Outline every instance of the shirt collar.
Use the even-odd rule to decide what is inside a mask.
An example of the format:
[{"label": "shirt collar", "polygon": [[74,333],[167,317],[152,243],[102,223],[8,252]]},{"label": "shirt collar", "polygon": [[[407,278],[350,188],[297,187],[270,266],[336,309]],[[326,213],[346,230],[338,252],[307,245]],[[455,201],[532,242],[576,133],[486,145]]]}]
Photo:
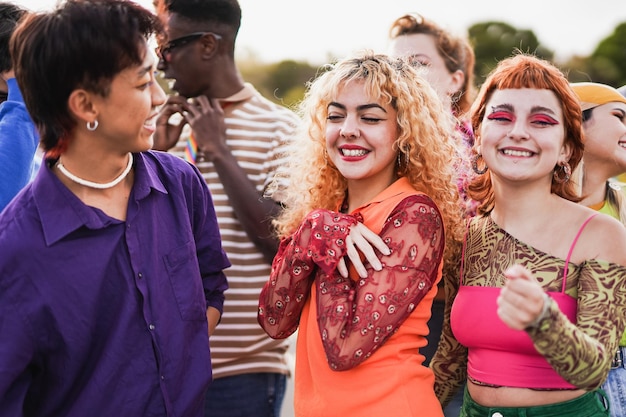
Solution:
[{"label": "shirt collar", "polygon": [[[33,182],[33,196],[41,221],[45,240],[47,245],[51,245],[78,229],[82,227],[95,230],[119,222],[105,215],[100,211],[86,205],[61,182],[52,171],[55,160],[45,160]],[[152,189],[167,195],[167,190],[158,175],[154,167],[146,162],[146,154],[134,154],[134,163],[135,173],[133,189],[130,196],[136,201],[146,198]]]},{"label": "shirt collar", "polygon": [[144,153],[134,154],[135,160],[135,180],[133,188],[134,198],[137,200],[141,200],[147,197],[152,189],[164,194],[168,194],[167,189],[159,177],[154,163],[150,163],[150,159],[154,159],[152,153],[157,151],[149,151]]},{"label": "shirt collar", "polygon": [[240,102],[247,100],[254,96],[256,92],[255,88],[249,83],[245,83],[242,89],[236,93],[226,98],[220,99],[220,103],[221,103],[223,107]]},{"label": "shirt collar", "polygon": [[24,101],[21,91],[17,82],[15,78],[9,78],[6,82],[8,89],[8,100],[13,101],[19,102],[23,103]]},{"label": "shirt collar", "polygon": [[415,189],[414,188],[406,177],[401,177],[398,179],[388,187],[369,201],[363,205],[355,209],[353,213],[359,212],[363,210],[370,205],[379,203],[397,195],[403,193],[410,192],[414,193]]}]

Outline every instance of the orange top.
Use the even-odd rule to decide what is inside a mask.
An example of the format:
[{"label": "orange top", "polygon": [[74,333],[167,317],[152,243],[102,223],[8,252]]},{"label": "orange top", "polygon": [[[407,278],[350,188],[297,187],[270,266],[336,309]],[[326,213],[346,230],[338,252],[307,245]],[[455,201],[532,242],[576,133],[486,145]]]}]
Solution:
[{"label": "orange top", "polygon": [[[436,284],[441,278],[441,266],[440,262],[435,283],[393,335],[365,361],[349,370],[335,372],[329,368],[321,338],[316,314],[317,295],[314,287],[300,315],[300,326],[296,348],[295,391],[295,414],[299,417],[335,416],[339,417],[396,416],[408,417],[413,416],[443,417],[442,408],[434,393],[434,373],[423,365],[424,357],[418,350],[426,345],[427,323],[431,315],[432,302],[437,290]],[[379,234],[385,221],[396,206],[408,196],[421,194],[414,189],[406,179],[401,178],[366,205],[356,210],[352,215],[360,213],[366,226]]]}]

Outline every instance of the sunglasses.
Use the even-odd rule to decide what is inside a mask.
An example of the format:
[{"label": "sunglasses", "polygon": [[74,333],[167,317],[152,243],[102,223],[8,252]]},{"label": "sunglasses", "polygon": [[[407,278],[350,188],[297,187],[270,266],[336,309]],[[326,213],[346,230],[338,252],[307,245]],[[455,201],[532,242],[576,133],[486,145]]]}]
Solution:
[{"label": "sunglasses", "polygon": [[221,40],[222,36],[218,34],[211,32],[195,32],[172,40],[163,45],[156,48],[155,51],[158,57],[165,62],[169,62],[171,57],[171,52],[175,49],[190,43],[199,39],[206,35],[211,35],[217,40]]}]

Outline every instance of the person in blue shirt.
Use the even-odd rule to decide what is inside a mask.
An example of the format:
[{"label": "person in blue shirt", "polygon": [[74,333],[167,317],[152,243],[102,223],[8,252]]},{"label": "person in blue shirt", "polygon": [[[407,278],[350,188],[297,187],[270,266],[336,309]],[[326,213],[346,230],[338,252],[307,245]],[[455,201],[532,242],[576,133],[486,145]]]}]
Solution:
[{"label": "person in blue shirt", "polygon": [[27,111],[19,88],[15,79],[9,51],[9,41],[12,34],[21,18],[29,12],[25,9],[8,2],[0,2],[0,145],[0,212],[13,197],[30,181],[36,160],[35,155],[39,139],[36,129]]},{"label": "person in blue shirt", "polygon": [[130,0],[67,0],[50,12],[31,14],[17,28],[11,43],[15,72],[29,112],[40,133],[45,158],[36,177],[10,202],[0,216],[0,416],[54,416],[75,417],[167,416],[202,417],[205,392],[211,381],[210,337],[221,316],[227,282],[223,270],[231,265],[222,247],[211,194],[197,169],[178,157],[150,150],[158,107],[165,102],[165,94],[155,80],[156,59],[147,37],[161,30],[157,16]]}]

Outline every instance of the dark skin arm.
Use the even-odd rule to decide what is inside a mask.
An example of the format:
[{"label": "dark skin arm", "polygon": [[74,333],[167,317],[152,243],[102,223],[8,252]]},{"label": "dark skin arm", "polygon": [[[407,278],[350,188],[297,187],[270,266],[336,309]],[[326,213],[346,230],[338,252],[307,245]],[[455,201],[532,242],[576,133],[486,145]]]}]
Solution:
[{"label": "dark skin arm", "polygon": [[166,102],[161,108],[156,121],[156,130],[153,137],[154,142],[153,149],[161,151],[167,151],[176,145],[182,132],[184,125],[188,122],[182,117],[179,123],[173,124],[169,122],[171,117],[177,113],[182,114],[183,105],[186,101],[185,97],[177,96],[169,96]]},{"label": "dark skin arm", "polygon": [[[164,111],[180,112],[193,131],[198,147],[197,159],[211,161],[214,165],[231,205],[244,229],[251,240],[262,253],[267,262],[271,263],[277,251],[279,240],[274,234],[271,225],[271,220],[280,212],[280,205],[274,201],[263,197],[257,190],[226,145],[224,113],[217,99],[209,99],[203,95],[191,100],[172,100],[170,110],[162,110],[162,115]],[[167,138],[165,145],[173,146],[176,142],[183,124],[179,125],[168,125],[164,131]],[[155,138],[155,148],[157,143]]]}]

